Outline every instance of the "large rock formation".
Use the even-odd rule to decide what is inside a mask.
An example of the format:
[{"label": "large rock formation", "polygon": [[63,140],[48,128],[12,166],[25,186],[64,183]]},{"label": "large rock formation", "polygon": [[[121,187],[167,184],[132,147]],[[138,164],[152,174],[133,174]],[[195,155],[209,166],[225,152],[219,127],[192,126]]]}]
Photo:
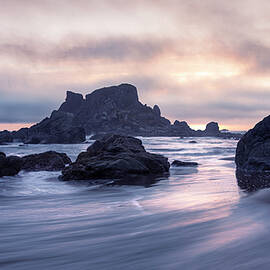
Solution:
[{"label": "large rock formation", "polygon": [[[120,84],[122,85],[102,88],[96,90],[89,94],[84,98],[81,94],[68,91],[65,102],[60,107],[57,111],[53,111],[50,117],[43,120],[39,123],[29,128],[24,128],[16,132],[12,132],[12,138],[18,141],[22,141],[26,143],[79,143],[85,141],[85,134],[103,134],[110,133],[137,136],[200,136],[217,136],[226,138],[235,137],[234,134],[220,132],[217,122],[208,123],[205,131],[196,131],[190,128],[185,121],[179,122],[177,119],[172,126],[169,120],[161,116],[160,108],[156,104],[152,109],[150,106],[144,105],[139,101],[137,90],[135,86],[128,84]],[[3,132],[2,136],[9,140],[8,134]],[[0,134],[0,143],[8,142],[3,140]]]},{"label": "large rock formation", "polygon": [[23,157],[22,158],[22,165],[21,169],[23,170],[30,171],[60,171],[65,168],[65,164],[70,164],[71,162],[70,158],[64,153],[60,153],[53,151],[49,151],[44,153],[28,155]]},{"label": "large rock formation", "polygon": [[74,115],[71,113],[60,111],[53,111],[50,117],[43,120],[39,123],[29,128],[24,128],[14,133],[13,136],[15,139],[23,141],[24,143],[35,144],[40,144],[38,143],[47,144],[54,143],[58,144],[62,144],[79,143],[85,141],[86,136],[84,129],[76,124]]},{"label": "large rock formation", "polygon": [[6,157],[6,156],[4,153],[0,152],[0,177],[7,176],[13,176],[18,174],[21,169],[22,163],[22,162],[21,158],[14,156],[10,156]]},{"label": "large rock formation", "polygon": [[66,102],[60,106],[59,111],[69,112],[74,114],[77,123],[81,126],[85,128],[87,134],[102,132],[111,133],[109,132],[128,134],[144,135],[151,134],[163,129],[166,130],[170,127],[170,121],[160,116],[160,110],[158,106],[154,106],[154,109],[139,102],[137,90],[133,85],[127,84],[120,84],[122,85],[107,87],[96,90],[90,94],[89,93],[84,100],[81,95],[69,92],[67,94]]},{"label": "large rock formation", "polygon": [[13,137],[11,133],[12,132],[10,132],[6,130],[2,131],[0,133],[0,146],[1,144],[13,142]]},{"label": "large rock formation", "polygon": [[[168,172],[170,165],[167,158],[163,157],[163,156],[146,152],[140,140],[132,137],[117,135],[107,135],[102,140],[98,140],[87,149],[87,152],[83,152],[78,156],[76,161],[67,167],[62,172],[62,179],[67,180],[115,179],[125,178],[125,182],[127,176],[138,175],[159,175]],[[129,179],[132,183],[132,178]]]},{"label": "large rock formation", "polygon": [[262,120],[262,121],[255,125],[255,127],[247,132],[241,139],[238,143],[236,151],[235,161],[237,166],[236,173],[238,181],[239,186],[245,189],[252,190],[264,187],[270,187],[270,116],[268,116]]}]

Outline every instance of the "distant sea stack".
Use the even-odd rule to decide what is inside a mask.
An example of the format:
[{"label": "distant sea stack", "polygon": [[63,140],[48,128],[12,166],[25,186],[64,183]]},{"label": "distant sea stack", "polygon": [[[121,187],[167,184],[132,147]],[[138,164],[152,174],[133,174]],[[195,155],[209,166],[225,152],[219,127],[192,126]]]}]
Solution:
[{"label": "distant sea stack", "polygon": [[151,107],[143,104],[139,101],[138,94],[136,87],[130,84],[122,84],[118,86],[112,86],[98,89],[86,95],[84,99],[83,94],[67,91],[65,102],[61,105],[59,109],[52,112],[50,117],[46,118],[37,124],[29,128],[24,128],[12,133],[5,131],[0,133],[0,143],[10,142],[15,140],[30,144],[49,143],[80,143],[85,141],[86,135],[95,134],[101,135],[109,133],[136,136],[173,136],[190,137],[213,136],[229,138],[234,137],[239,138],[239,134],[225,133],[220,132],[218,123],[213,122],[209,123],[204,131],[196,131],[190,128],[186,122],[176,120],[172,126],[169,120],[162,116],[161,111],[158,105]]}]

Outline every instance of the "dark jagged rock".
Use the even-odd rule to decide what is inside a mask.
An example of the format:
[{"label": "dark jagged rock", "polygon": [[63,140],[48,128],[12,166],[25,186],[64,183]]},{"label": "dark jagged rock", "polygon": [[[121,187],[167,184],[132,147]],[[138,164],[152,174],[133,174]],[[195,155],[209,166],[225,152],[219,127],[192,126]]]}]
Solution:
[{"label": "dark jagged rock", "polygon": [[236,170],[236,174],[238,181],[239,187],[250,190],[254,190],[259,188],[270,187],[270,115],[257,124],[256,124],[254,128],[250,130],[242,137],[237,146],[235,160],[237,168]]},{"label": "dark jagged rock", "polygon": [[[157,175],[167,173],[170,166],[167,158],[163,157],[163,156],[146,152],[142,144],[141,140],[132,137],[117,135],[107,135],[102,140],[98,140],[87,149],[87,152],[83,152],[78,156],[76,161],[67,167],[62,172],[62,180],[80,180],[103,179],[121,179],[125,178],[126,182],[129,175]],[[132,178],[129,179],[132,183]]]},{"label": "dark jagged rock", "polygon": [[73,113],[71,113],[60,111],[53,111],[50,118],[46,118],[39,123],[27,129],[22,129],[15,133],[13,137],[20,139],[25,143],[30,144],[48,144],[52,143],[61,144],[80,143],[84,141],[86,137],[84,129],[82,127],[76,126]]},{"label": "dark jagged rock", "polygon": [[6,157],[6,156],[4,153],[0,152],[0,177],[7,176],[13,176],[18,174],[21,169],[22,163],[22,159],[18,157],[14,156],[10,156]]},{"label": "dark jagged rock", "polygon": [[173,125],[172,127],[174,132],[178,135],[176,136],[182,136],[186,137],[191,136],[197,135],[196,134],[195,130],[191,129],[187,123],[188,122],[183,121],[179,122],[180,121],[176,120]]},{"label": "dark jagged rock", "polygon": [[213,122],[208,124],[205,131],[196,131],[190,128],[185,121],[179,122],[177,119],[172,126],[169,120],[161,116],[160,108],[156,104],[152,109],[150,106],[144,105],[139,101],[137,90],[135,86],[128,84],[122,84],[117,86],[112,86],[98,89],[89,94],[84,98],[81,94],[68,91],[65,102],[60,107],[58,111],[54,111],[49,118],[46,118],[39,123],[29,128],[20,129],[18,132],[12,132],[12,136],[15,141],[22,141],[26,143],[79,143],[85,141],[85,134],[98,134],[111,133],[135,136],[175,136],[190,137],[217,136],[221,138],[231,138],[235,134],[227,133],[221,133],[217,123]]},{"label": "dark jagged rock", "polygon": [[154,105],[153,110],[156,115],[160,117],[161,116],[161,112],[159,106],[158,105]]},{"label": "dark jagged rock", "polygon": [[71,162],[70,158],[64,153],[60,153],[53,151],[49,151],[43,153],[30,155],[22,157],[22,170],[31,171],[59,171],[63,169],[64,169],[66,164],[70,164]]},{"label": "dark jagged rock", "polygon": [[82,94],[74,93],[70,91],[67,91],[66,101],[60,106],[59,111],[61,111],[74,114],[78,113],[81,107],[84,103],[85,102]]},{"label": "dark jagged rock", "polygon": [[194,162],[185,162],[177,160],[174,160],[171,165],[171,166],[180,167],[194,167],[199,165],[198,163]]},{"label": "dark jagged rock", "polygon": [[78,113],[76,117],[85,129],[87,133],[112,132],[120,134],[127,134],[145,135],[157,132],[164,127],[165,131],[170,125],[170,121],[160,116],[158,107],[155,107],[155,110],[148,106],[144,105],[139,101],[136,87],[129,84],[120,84],[122,85],[107,87],[96,90],[90,94],[86,95],[86,99],[84,105]]},{"label": "dark jagged rock", "polygon": [[11,133],[12,132],[10,132],[6,130],[2,131],[0,133],[0,144],[8,143],[13,142],[13,137]]},{"label": "dark jagged rock", "polygon": [[217,122],[211,122],[206,125],[205,134],[211,136],[215,136],[220,134],[219,126]]}]

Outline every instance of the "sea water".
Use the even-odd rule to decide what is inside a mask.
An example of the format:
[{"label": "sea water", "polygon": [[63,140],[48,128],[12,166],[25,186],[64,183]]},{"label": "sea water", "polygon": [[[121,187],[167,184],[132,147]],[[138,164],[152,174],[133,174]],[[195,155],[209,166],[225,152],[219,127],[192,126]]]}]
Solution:
[{"label": "sea water", "polygon": [[[238,188],[235,173],[234,157],[237,141],[217,138],[195,138],[198,143],[189,143],[193,138],[151,137],[153,138],[141,138],[147,151],[164,155],[171,161],[176,160],[198,162],[198,167],[171,168],[169,176],[160,177],[152,186],[137,186],[93,185],[87,181],[71,182],[58,181],[59,172],[21,172],[16,177],[4,177],[0,179],[0,270],[23,269],[29,270],[56,269],[125,270],[140,269],[150,270],[161,269],[213,269],[217,270],[228,269],[269,269],[270,261],[270,193],[268,189],[251,194],[246,193]],[[80,152],[85,150],[93,141],[88,143],[72,145],[28,145],[12,144],[0,146],[0,150],[7,154],[20,156],[52,150],[67,153],[74,161]]]}]

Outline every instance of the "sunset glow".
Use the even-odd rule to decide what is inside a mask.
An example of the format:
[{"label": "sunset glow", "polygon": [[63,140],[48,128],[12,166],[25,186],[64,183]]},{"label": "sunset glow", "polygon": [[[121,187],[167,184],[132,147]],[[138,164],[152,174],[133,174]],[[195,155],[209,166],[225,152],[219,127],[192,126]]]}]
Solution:
[{"label": "sunset glow", "polygon": [[[254,7],[253,2],[240,0],[235,3],[221,3],[209,0],[202,3],[185,1],[138,1],[127,4],[123,0],[107,1],[80,1],[76,6],[70,0],[54,3],[47,1],[28,1],[28,6],[18,1],[1,1],[1,7],[0,54],[1,58],[0,69],[0,116],[1,128],[9,128],[5,123],[26,122],[37,122],[49,115],[51,110],[58,107],[64,99],[66,90],[71,90],[87,94],[98,88],[125,82],[133,84],[137,87],[141,101],[152,106],[158,103],[164,116],[172,120],[185,120],[191,125],[202,125],[210,121],[218,121],[222,126],[238,130],[251,128],[257,121],[269,114],[267,101],[270,96],[269,65],[268,61],[270,41],[264,30],[269,28],[269,21],[260,15],[270,7],[269,2],[263,1]],[[30,20],[24,21],[26,15]],[[38,14],[38,19],[32,14]]]}]

